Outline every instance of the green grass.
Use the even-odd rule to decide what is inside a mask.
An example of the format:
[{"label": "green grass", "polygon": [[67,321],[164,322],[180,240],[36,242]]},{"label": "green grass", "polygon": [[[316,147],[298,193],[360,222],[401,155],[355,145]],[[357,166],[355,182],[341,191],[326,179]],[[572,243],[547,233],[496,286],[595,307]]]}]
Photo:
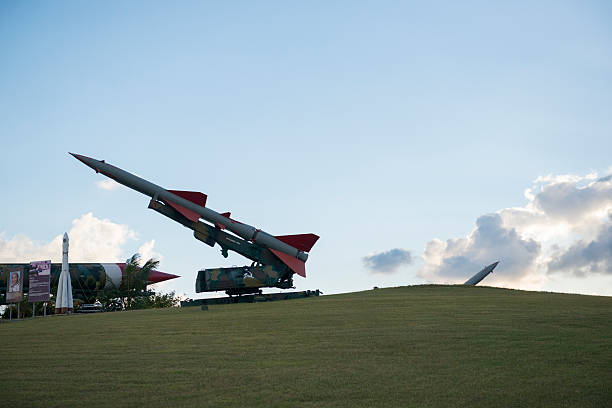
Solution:
[{"label": "green grass", "polygon": [[210,306],[207,312],[197,307],[52,317],[0,324],[2,394],[0,406],[89,407],[188,407],[205,406],[334,407],[405,406],[426,407],[601,407],[612,406],[612,298],[517,291],[482,287],[416,286],[279,302]]}]

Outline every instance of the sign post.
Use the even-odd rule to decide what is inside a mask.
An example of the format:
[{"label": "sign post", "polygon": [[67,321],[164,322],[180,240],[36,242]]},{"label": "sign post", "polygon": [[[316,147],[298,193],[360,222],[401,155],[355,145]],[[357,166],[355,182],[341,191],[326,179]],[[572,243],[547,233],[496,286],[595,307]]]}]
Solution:
[{"label": "sign post", "polygon": [[30,262],[29,279],[29,293],[28,300],[32,305],[32,316],[35,317],[35,312],[36,302],[47,302],[50,297],[50,275],[51,263],[51,260]]},{"label": "sign post", "polygon": [[[6,297],[6,303],[17,303],[17,319],[19,319],[19,307],[20,303],[23,298],[23,269],[20,267],[8,268],[7,292]],[[12,320],[12,308],[11,306],[10,316],[10,320]]]}]

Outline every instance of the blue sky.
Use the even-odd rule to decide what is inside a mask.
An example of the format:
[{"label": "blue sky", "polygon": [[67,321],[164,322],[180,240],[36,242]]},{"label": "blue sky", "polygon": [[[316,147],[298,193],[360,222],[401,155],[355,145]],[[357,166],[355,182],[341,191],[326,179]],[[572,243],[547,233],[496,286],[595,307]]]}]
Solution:
[{"label": "blue sky", "polygon": [[[4,2],[0,6],[0,137],[4,159],[0,163],[4,199],[0,203],[0,257],[48,257],[57,236],[76,227],[84,241],[71,239],[72,248],[90,246],[84,258],[120,262],[147,244],[162,258],[160,269],[183,276],[163,288],[192,296],[198,268],[248,264],[237,255],[225,260],[217,251],[196,241],[187,230],[147,208],[148,198],[123,187],[107,190],[96,185],[104,179],[69,156],[70,151],[105,160],[165,187],[206,192],[209,206],[275,235],[312,232],[321,236],[307,263],[308,279],[295,278],[298,289],[320,289],[328,293],[429,282],[454,282],[475,273],[474,266],[502,260],[490,285],[612,295],[612,242],[607,235],[612,211],[612,184],[598,179],[610,174],[612,163],[612,8],[608,2],[517,2],[495,6],[487,2],[326,2],[290,5],[283,2],[241,2],[218,4],[202,2]],[[370,269],[364,257],[398,249],[407,255],[384,271]],[[514,217],[516,207],[531,215],[528,221]],[[601,251],[594,255],[586,249],[592,241]]]}]

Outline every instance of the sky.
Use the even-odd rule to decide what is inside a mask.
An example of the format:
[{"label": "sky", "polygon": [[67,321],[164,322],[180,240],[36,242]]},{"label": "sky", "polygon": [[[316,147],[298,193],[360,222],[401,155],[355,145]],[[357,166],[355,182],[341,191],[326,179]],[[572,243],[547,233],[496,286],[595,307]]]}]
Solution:
[{"label": "sky", "polygon": [[612,69],[612,7],[608,1],[467,2],[327,1],[289,4],[285,2],[165,2],[11,1],[0,2],[0,186],[0,262],[61,261],[61,235],[70,233],[70,261],[121,262],[136,252],[161,260],[159,270],[182,276],[158,287],[193,299],[198,269],[251,264],[236,253],[225,260],[218,251],[195,240],[189,230],[147,208],[149,197],[110,182],[67,154],[74,152],[106,161],[169,189],[200,191],[208,195],[207,206],[274,235],[315,233],[321,237],[310,253],[306,279],[295,275],[296,290],[319,289],[326,294],[427,283],[462,283],[487,264],[500,260],[499,266],[482,284],[511,288],[612,296]]}]

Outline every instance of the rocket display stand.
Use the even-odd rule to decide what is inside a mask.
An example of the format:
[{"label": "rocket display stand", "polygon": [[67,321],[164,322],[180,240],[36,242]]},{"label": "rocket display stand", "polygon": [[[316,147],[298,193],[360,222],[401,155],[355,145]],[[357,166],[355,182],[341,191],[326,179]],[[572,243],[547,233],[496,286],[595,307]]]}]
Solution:
[{"label": "rocket display stand", "polygon": [[[69,153],[75,158],[98,173],[102,174],[125,186],[150,197],[150,208],[194,231],[195,238],[210,246],[220,245],[222,256],[227,258],[229,249],[253,261],[250,266],[208,269],[200,270],[196,282],[196,292],[226,291],[229,296],[260,293],[262,287],[274,287],[284,289],[293,288],[293,273],[306,277],[305,264],[308,258],[308,252],[320,237],[312,233],[274,236],[262,230],[230,218],[230,212],[219,213],[206,206],[207,195],[196,191],[169,190],[103,161],[77,154]],[[223,230],[231,231],[231,235]]]},{"label": "rocket display stand", "polygon": [[231,297],[232,296],[202,299],[192,299],[180,302],[181,307],[188,307],[214,305],[222,304],[245,303],[249,303],[266,302],[283,300],[300,299],[319,296],[323,293],[319,289],[315,290],[310,290],[294,292],[286,292],[254,295],[254,294]]}]

